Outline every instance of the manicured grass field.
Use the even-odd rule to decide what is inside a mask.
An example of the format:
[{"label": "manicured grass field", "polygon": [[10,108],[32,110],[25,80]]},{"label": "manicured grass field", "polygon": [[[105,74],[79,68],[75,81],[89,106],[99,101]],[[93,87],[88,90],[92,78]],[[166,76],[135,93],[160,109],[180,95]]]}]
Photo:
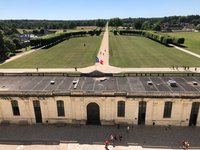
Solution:
[{"label": "manicured grass field", "polygon": [[110,64],[114,66],[121,67],[162,67],[183,66],[191,66],[193,67],[200,66],[200,59],[180,51],[173,48],[167,47],[161,44],[151,40],[144,37],[136,36],[114,36],[113,33],[110,33]]},{"label": "manicured grass field", "polygon": [[[12,61],[0,66],[0,68],[61,68],[80,67],[84,67],[93,65],[95,62],[95,57],[97,54],[101,43],[102,37],[103,36],[96,36],[92,37],[85,37],[73,38],[65,41],[53,47],[52,48],[39,50],[26,56],[20,58]],[[86,44],[85,46],[83,45]]]},{"label": "manicured grass field", "polygon": [[174,36],[183,37],[185,38],[185,42],[184,46],[188,47],[185,49],[187,49],[195,53],[200,54],[200,32],[176,32],[174,33],[167,33]]}]

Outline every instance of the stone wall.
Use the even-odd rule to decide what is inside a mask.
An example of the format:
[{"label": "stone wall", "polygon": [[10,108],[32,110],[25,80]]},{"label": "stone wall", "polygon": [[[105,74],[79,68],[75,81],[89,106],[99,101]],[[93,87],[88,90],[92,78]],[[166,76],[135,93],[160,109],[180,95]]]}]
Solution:
[{"label": "stone wall", "polygon": [[[41,108],[42,116],[42,121],[44,124],[51,123],[66,123],[85,124],[87,119],[87,105],[92,102],[98,104],[100,109],[100,120],[102,125],[119,124],[123,124],[138,125],[138,118],[139,102],[143,101],[147,102],[145,124],[147,125],[151,125],[155,122],[155,125],[167,125],[184,126],[188,126],[189,122],[192,105],[193,102],[200,102],[200,99],[194,99],[172,98],[129,98],[121,96],[115,97],[93,96],[64,96],[30,97],[7,97],[3,96],[5,97],[0,97],[0,122],[21,123],[26,123],[32,124],[36,123],[35,119],[35,115],[33,105],[33,100],[39,100]],[[173,102],[171,118],[163,118],[164,106],[167,101]],[[117,117],[117,105],[118,101],[125,101],[125,117]],[[64,100],[65,117],[58,117],[57,112],[57,100]],[[20,116],[13,116],[11,104],[11,100],[17,100],[18,102],[20,112]],[[200,126],[200,110],[199,112],[197,122],[197,126]]]}]

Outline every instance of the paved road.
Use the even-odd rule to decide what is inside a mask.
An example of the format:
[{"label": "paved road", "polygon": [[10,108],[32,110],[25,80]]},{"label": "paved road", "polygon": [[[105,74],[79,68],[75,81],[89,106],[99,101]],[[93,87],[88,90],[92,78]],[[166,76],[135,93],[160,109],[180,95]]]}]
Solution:
[{"label": "paved road", "polygon": [[117,130],[116,126],[89,126],[57,125],[7,125],[9,126],[3,125],[5,126],[0,126],[0,150],[9,150],[7,149],[16,150],[31,150],[35,149],[42,150],[81,150],[104,150],[104,143],[105,139],[110,137],[111,134],[119,134],[123,136],[122,141],[116,141],[114,148],[111,144],[109,147],[110,150],[141,150],[170,149],[168,150],[176,149],[180,149],[180,144],[182,140],[188,140],[191,145],[191,148],[200,150],[200,127],[171,127],[149,126],[134,126],[130,128],[130,133],[126,133],[126,129],[124,126]]}]

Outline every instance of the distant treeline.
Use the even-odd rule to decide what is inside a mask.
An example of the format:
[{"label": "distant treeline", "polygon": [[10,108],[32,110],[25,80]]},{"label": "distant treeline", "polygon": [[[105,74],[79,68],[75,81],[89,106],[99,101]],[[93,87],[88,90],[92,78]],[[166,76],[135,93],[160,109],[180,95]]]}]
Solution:
[{"label": "distant treeline", "polygon": [[8,34],[17,33],[17,29],[72,29],[78,26],[94,26],[103,27],[105,26],[107,21],[109,21],[109,25],[112,26],[119,27],[117,26],[129,27],[133,27],[134,29],[141,30],[154,30],[159,31],[164,28],[181,28],[187,25],[194,25],[194,27],[197,27],[200,23],[200,16],[198,15],[191,15],[189,16],[174,16],[158,18],[124,18],[126,19],[113,18],[109,20],[105,19],[91,20],[74,20],[69,21],[55,20],[0,20],[0,30],[3,30],[6,35]]},{"label": "distant treeline", "polygon": [[40,28],[49,29],[72,29],[78,26],[93,26],[104,27],[106,24],[107,20],[101,19],[97,19],[99,20],[80,20],[70,21],[48,20],[0,20],[0,30],[2,27],[2,30],[6,28],[17,29],[42,29]]},{"label": "distant treeline", "polygon": [[186,26],[187,27],[194,27],[196,28],[200,23],[200,16],[198,15],[192,15],[188,16],[176,16],[157,18],[128,18],[124,19],[114,18],[110,20],[109,25],[112,26],[116,27],[120,26],[127,27],[133,27],[134,29],[141,30],[152,30],[159,31],[162,29],[180,29]]}]

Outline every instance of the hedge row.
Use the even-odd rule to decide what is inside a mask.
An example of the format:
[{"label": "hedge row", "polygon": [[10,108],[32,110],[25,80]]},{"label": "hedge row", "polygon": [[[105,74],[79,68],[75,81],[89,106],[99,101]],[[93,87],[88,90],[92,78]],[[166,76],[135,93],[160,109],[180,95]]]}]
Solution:
[{"label": "hedge row", "polygon": [[158,32],[137,30],[123,30],[117,31],[119,30],[113,30],[113,32],[116,36],[118,32],[121,35],[140,35],[144,36],[148,38],[156,41],[166,45],[170,44],[181,45],[179,44],[184,44],[185,39],[184,38],[172,37],[166,34],[158,33]]},{"label": "hedge row", "polygon": [[120,30],[119,33],[121,35],[141,35],[142,33],[142,31],[140,30]]},{"label": "hedge row", "polygon": [[44,46],[55,43],[59,41],[64,41],[62,40],[68,39],[72,37],[85,36],[88,34],[90,34],[89,32],[91,31],[80,31],[78,32],[62,33],[52,34],[47,36],[43,36],[38,38],[31,39],[30,42],[31,46]]},{"label": "hedge row", "polygon": [[172,38],[168,37],[170,36],[165,36],[160,34],[154,33],[156,32],[147,31],[143,31],[142,34],[144,36],[155,41],[165,44],[165,45],[172,44]]},{"label": "hedge row", "polygon": [[95,35],[99,36],[101,34],[102,30],[102,28],[98,27],[93,30],[88,31],[88,34],[92,35],[91,36]]},{"label": "hedge row", "polygon": [[142,31],[142,35],[146,37],[161,43],[166,45],[170,44],[181,45],[179,44],[184,44],[185,39],[184,38],[172,37],[166,34],[159,33],[150,31]]}]

